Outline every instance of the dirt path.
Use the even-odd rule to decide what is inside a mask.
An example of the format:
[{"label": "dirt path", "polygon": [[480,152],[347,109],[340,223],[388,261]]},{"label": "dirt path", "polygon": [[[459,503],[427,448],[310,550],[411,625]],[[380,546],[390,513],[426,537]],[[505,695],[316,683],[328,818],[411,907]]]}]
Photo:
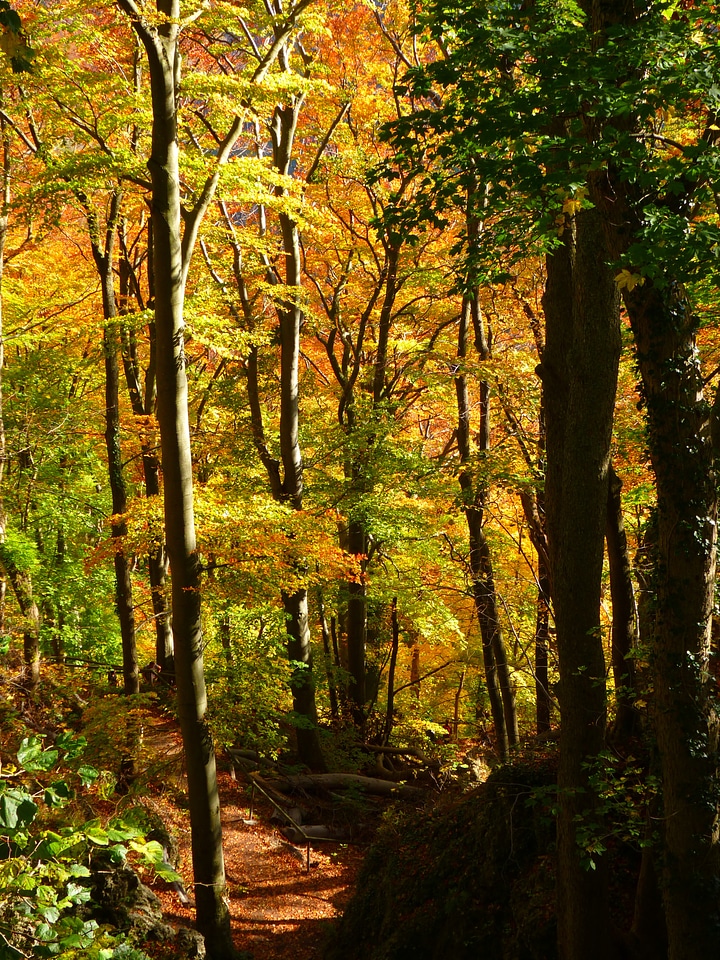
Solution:
[{"label": "dirt path", "polygon": [[[252,823],[248,823],[249,793],[229,773],[221,772],[219,776],[222,810],[224,850],[232,928],[236,947],[252,954],[254,960],[321,960],[324,935],[329,920],[337,915],[347,901],[364,853],[357,847],[327,843],[311,848],[311,872],[306,871],[305,851],[289,846],[269,818],[273,809],[265,800],[255,804]],[[180,860],[178,869],[192,897],[192,883],[189,819],[187,812],[170,801],[175,790],[157,795],[151,803],[180,843]],[[175,926],[192,926],[194,917],[193,907],[183,907],[176,892],[151,883],[161,900],[167,921]],[[165,755],[168,760],[179,747],[165,731]]]}]

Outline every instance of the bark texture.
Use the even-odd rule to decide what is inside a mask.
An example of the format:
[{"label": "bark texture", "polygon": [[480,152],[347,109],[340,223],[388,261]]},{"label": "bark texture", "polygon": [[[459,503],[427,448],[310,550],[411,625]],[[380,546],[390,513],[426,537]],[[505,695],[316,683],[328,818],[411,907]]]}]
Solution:
[{"label": "bark texture", "polygon": [[[120,8],[126,12],[146,52],[149,66],[153,121],[151,154],[148,164],[151,180],[157,350],[157,394],[163,470],[165,531],[172,581],[172,604],[178,710],[187,767],[197,924],[212,960],[230,960],[235,956],[226,901],[219,800],[214,750],[207,722],[201,620],[201,567],[195,535],[192,468],[185,361],[183,309],[187,271],[199,225],[218,180],[211,175],[195,207],[182,228],[177,129],[177,105],[180,74],[179,34],[181,14],[179,0],[157,0],[158,24],[146,19],[134,0],[118,0]],[[218,166],[230,150],[229,137],[218,151]]]},{"label": "bark texture", "polygon": [[548,258],[548,281],[543,303],[548,333],[541,366],[546,408],[547,444],[546,514],[560,675],[559,696],[561,716],[560,761],[558,776],[558,941],[560,960],[606,960],[610,954],[610,932],[606,878],[601,858],[594,857],[596,869],[588,869],[586,845],[578,835],[579,823],[601,838],[603,829],[589,781],[590,768],[603,748],[606,719],[605,667],[600,624],[600,595],[608,482],[609,454],[620,347],[619,300],[613,277],[605,262],[601,221],[595,211],[582,211],[573,226],[567,223],[563,248]]}]

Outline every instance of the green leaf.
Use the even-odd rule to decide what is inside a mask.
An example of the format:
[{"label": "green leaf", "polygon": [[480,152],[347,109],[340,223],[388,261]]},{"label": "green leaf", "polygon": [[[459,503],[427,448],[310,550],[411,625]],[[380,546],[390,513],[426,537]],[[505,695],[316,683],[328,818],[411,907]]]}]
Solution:
[{"label": "green leaf", "polygon": [[88,787],[92,785],[99,777],[99,771],[93,767],[88,765],[83,765],[79,767],[77,772],[83,786]]},{"label": "green leaf", "polygon": [[27,826],[34,820],[38,810],[38,806],[26,792],[15,789],[9,789],[0,794],[0,826],[13,830]]},{"label": "green leaf", "polygon": [[57,781],[45,789],[43,798],[46,805],[51,807],[63,805],[71,796],[71,791],[68,785],[63,781]]},{"label": "green leaf", "polygon": [[84,832],[88,840],[97,845],[102,846],[107,846],[109,842],[108,833],[97,823],[90,823],[85,825]]},{"label": "green leaf", "polygon": [[34,737],[29,738],[24,738],[17,753],[18,764],[30,772],[39,771],[50,771],[57,762],[59,755],[58,750],[43,750],[41,741]]}]

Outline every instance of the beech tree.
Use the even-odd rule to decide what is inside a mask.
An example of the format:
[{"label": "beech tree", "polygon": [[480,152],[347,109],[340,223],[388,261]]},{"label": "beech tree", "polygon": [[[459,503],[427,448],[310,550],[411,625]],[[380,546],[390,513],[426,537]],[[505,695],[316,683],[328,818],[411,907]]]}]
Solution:
[{"label": "beech tree", "polygon": [[[197,920],[213,960],[234,957],[225,892],[225,877],[214,749],[205,715],[207,707],[203,666],[201,611],[201,563],[197,550],[194,517],[192,464],[185,365],[183,308],[186,279],[199,224],[213,196],[219,173],[212,173],[183,227],[178,133],[181,9],[179,0],[158,0],[153,18],[131,0],[119,0],[119,6],[126,14],[145,49],[148,60],[152,106],[152,148],[148,163],[152,192],[153,264],[155,279],[155,319],[157,342],[157,402],[162,451],[165,529],[172,581],[172,608],[178,708],[187,765]],[[218,168],[228,157],[241,123],[236,119],[218,155]]]}]

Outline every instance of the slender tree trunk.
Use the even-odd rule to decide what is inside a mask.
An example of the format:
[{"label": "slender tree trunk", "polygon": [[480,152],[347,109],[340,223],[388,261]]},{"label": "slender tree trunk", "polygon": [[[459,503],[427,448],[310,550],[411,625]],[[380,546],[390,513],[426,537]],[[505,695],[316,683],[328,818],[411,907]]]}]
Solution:
[{"label": "slender tree trunk", "polygon": [[[458,335],[458,355],[459,367],[455,382],[458,417],[457,435],[461,466],[459,478],[470,542],[470,569],[473,597],[481,633],[485,677],[493,721],[497,749],[501,759],[506,759],[510,750],[519,740],[515,702],[498,613],[491,554],[484,529],[484,513],[487,490],[483,484],[478,484],[469,465],[472,457],[470,402],[464,365],[467,360],[471,322],[475,332],[476,345],[482,361],[490,358],[490,351],[482,325],[477,298],[466,297],[463,302]],[[480,417],[478,447],[481,454],[487,451],[490,445],[489,412],[490,395],[488,385],[484,380],[481,384]]]},{"label": "slender tree trunk", "polygon": [[104,324],[103,339],[105,374],[105,440],[108,463],[108,473],[112,499],[111,536],[112,534],[116,588],[116,606],[121,632],[123,664],[124,690],[127,695],[139,693],[139,673],[136,648],[136,636],[130,563],[124,548],[127,531],[125,516],[127,512],[127,497],[123,469],[120,439],[119,378],[117,317],[118,313],[114,286],[113,265],[114,243],[121,199],[117,188],[112,196],[104,246],[101,239],[98,220],[88,201],[83,196],[79,197],[85,206],[93,256],[101,286]]},{"label": "slender tree trunk", "polygon": [[420,684],[421,680],[420,655],[420,647],[417,642],[412,645],[411,652],[410,677],[410,693],[415,701],[419,703],[421,692]]},{"label": "slender tree trunk", "polygon": [[399,644],[400,631],[397,610],[397,597],[393,597],[391,611],[391,650],[388,670],[387,687],[387,700],[385,721],[382,740],[382,745],[388,744],[392,730],[394,719],[395,676]]},{"label": "slender tree trunk", "polygon": [[2,288],[5,262],[5,248],[8,234],[11,176],[11,166],[9,133],[5,120],[0,120],[1,155],[2,167],[0,171],[2,187],[0,195],[0,564],[6,580],[10,582],[23,617],[23,645],[24,679],[30,690],[38,685],[40,674],[40,611],[33,595],[32,579],[30,573],[19,568],[6,544],[6,518],[2,496],[3,478],[6,459],[6,442],[3,399],[4,353],[4,305]]},{"label": "slender tree trunk", "polygon": [[547,439],[546,512],[560,675],[559,694],[561,717],[560,762],[558,777],[558,940],[560,960],[608,960],[611,950],[606,871],[601,857],[594,857],[596,869],[587,869],[588,854],[581,849],[577,831],[579,823],[596,824],[600,836],[603,829],[589,781],[590,769],[603,748],[606,718],[605,667],[600,622],[600,597],[608,482],[609,454],[620,347],[619,300],[613,277],[606,264],[599,216],[592,210],[578,214],[576,243],[567,223],[563,248],[548,257],[548,278],[544,301],[548,337],[540,367],[545,392]]},{"label": "slender tree trunk", "polygon": [[340,718],[340,711],[334,669],[335,665],[331,647],[332,643],[329,624],[327,619],[322,588],[318,588],[318,602],[321,630],[326,667],[328,690],[332,720],[337,722]]},{"label": "slender tree trunk", "polygon": [[119,438],[119,401],[118,346],[115,330],[106,323],[103,339],[106,375],[106,430],[105,435],[112,500],[113,515],[111,521],[111,527],[114,546],[114,561],[116,585],[116,606],[121,630],[123,663],[124,693],[129,694],[138,693],[140,689],[130,562],[124,548],[124,542],[127,536],[127,525],[124,518],[127,508],[127,502]]},{"label": "slender tree trunk", "polygon": [[618,739],[626,739],[639,732],[639,716],[635,707],[636,692],[635,669],[633,657],[637,644],[637,620],[635,599],[623,516],[621,495],[622,483],[611,465],[609,473],[606,538],[612,605],[611,658],[615,691],[616,718],[613,733]]},{"label": "slender tree trunk", "polygon": [[461,673],[454,699],[452,729],[452,739],[456,744],[458,740],[459,728],[460,706],[466,673],[464,668]]},{"label": "slender tree trunk", "polygon": [[121,9],[127,12],[148,56],[153,119],[151,155],[148,164],[152,186],[151,196],[155,285],[155,318],[157,341],[157,401],[162,453],[165,529],[172,584],[172,605],[178,709],[187,769],[197,922],[212,960],[230,960],[234,955],[226,897],[219,800],[213,743],[206,719],[207,700],[204,675],[201,612],[201,568],[195,534],[192,469],[185,361],[183,312],[186,274],[199,221],[206,208],[196,207],[182,230],[177,128],[177,107],[180,72],[179,35],[181,16],[179,0],[157,0],[158,24],[146,19],[134,0],[117,0]]},{"label": "slender tree trunk", "polygon": [[366,692],[365,653],[367,638],[367,606],[366,585],[364,579],[365,562],[364,557],[367,551],[367,538],[365,524],[361,521],[351,519],[348,531],[348,552],[357,559],[360,569],[360,578],[347,583],[347,629],[348,669],[351,678],[350,699],[352,706],[354,723],[360,731],[364,731]]},{"label": "slender tree trunk", "polygon": [[[278,466],[265,452],[265,461],[271,473],[271,485],[279,498],[298,511],[302,510],[303,490],[303,465],[299,437],[300,413],[299,376],[300,332],[303,315],[299,304],[291,302],[281,302],[277,308],[280,338],[280,455],[283,471],[282,484],[279,483]],[[312,656],[308,616],[307,591],[303,588],[292,593],[282,592],[282,598],[286,619],[288,658],[294,666],[291,682],[294,709],[300,718],[297,735],[300,760],[312,769],[320,771],[326,769],[319,738]],[[285,175],[289,174],[294,138],[303,97],[297,97],[291,106],[276,106],[271,125],[274,166]],[[279,213],[285,265],[285,286],[298,291],[301,286],[301,255],[298,225],[288,213]],[[265,450],[261,421],[255,430],[257,443]]]},{"label": "slender tree trunk", "polygon": [[551,729],[552,703],[549,688],[549,654],[550,586],[549,572],[544,557],[538,556],[538,591],[536,603],[535,662],[536,716],[536,730],[539,735],[547,734]]},{"label": "slender tree trunk", "polygon": [[[156,642],[155,658],[163,677],[172,678],[174,674],[174,657],[171,618],[167,595],[168,560],[163,531],[158,530],[155,542],[148,551],[147,559]],[[148,329],[150,345],[150,358],[145,376],[145,389],[140,384],[140,369],[134,332],[121,327],[122,360],[131,408],[135,417],[142,421],[154,418],[156,395],[155,383],[156,369],[156,344],[155,323],[151,322]],[[147,436],[148,431],[142,431],[141,445],[145,495],[148,500],[160,497],[160,464],[152,439]],[[129,299],[131,270],[126,258],[122,256],[119,265],[121,304],[121,313],[126,312]],[[153,247],[150,221],[148,249],[148,279],[150,300],[154,301],[154,272],[152,267]],[[142,299],[136,290],[136,298],[142,307]]]}]

